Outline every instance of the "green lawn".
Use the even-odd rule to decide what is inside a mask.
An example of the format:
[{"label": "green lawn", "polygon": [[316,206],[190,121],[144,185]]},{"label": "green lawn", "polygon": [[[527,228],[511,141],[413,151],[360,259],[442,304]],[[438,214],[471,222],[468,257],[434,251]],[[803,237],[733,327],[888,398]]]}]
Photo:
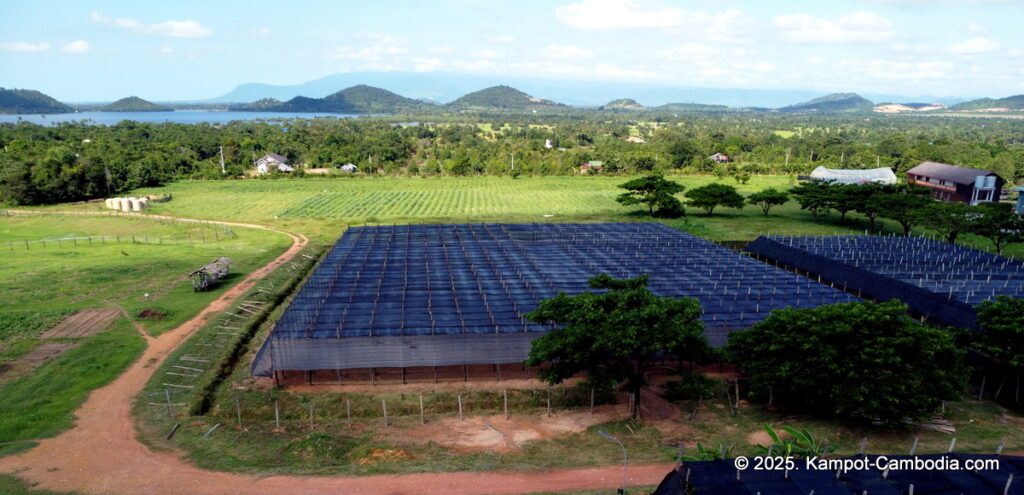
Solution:
[{"label": "green lawn", "polygon": [[[46,314],[55,311],[68,312],[79,309],[117,305],[123,307],[133,318],[146,308],[162,312],[165,317],[140,321],[151,334],[159,334],[189,318],[230,285],[223,284],[211,292],[193,293],[187,274],[217,256],[229,256],[233,261],[231,281],[240,280],[245,274],[267,262],[291,244],[286,236],[269,232],[237,228],[230,231],[191,224],[169,224],[120,218],[99,218],[48,215],[27,217],[0,217],[0,251],[5,251],[0,260],[0,290],[5,296],[0,323],[9,312]],[[83,241],[88,237],[107,236],[103,241]],[[55,240],[70,237],[80,238],[73,243]],[[5,339],[0,329],[0,343]]]},{"label": "green lawn", "polygon": [[46,490],[38,490],[34,489],[19,479],[13,476],[4,475],[0,475],[0,495],[74,495],[68,492],[54,492]]},{"label": "green lawn", "polygon": [[56,359],[43,365],[32,373],[0,386],[0,455],[20,451],[33,445],[33,440],[51,436],[70,426],[74,412],[90,391],[111,381],[141,354],[145,344],[142,338],[127,320],[121,318],[114,324],[114,328],[86,339],[79,346],[69,350]]}]

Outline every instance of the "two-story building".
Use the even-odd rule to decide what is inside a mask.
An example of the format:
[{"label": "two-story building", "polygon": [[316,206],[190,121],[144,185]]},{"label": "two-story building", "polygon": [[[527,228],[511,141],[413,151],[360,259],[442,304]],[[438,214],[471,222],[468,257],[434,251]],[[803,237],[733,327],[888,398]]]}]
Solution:
[{"label": "two-story building", "polygon": [[960,167],[941,163],[926,161],[907,171],[907,183],[931,189],[935,199],[950,202],[961,202],[975,205],[985,202],[998,202],[1005,180],[993,172],[979,169]]}]

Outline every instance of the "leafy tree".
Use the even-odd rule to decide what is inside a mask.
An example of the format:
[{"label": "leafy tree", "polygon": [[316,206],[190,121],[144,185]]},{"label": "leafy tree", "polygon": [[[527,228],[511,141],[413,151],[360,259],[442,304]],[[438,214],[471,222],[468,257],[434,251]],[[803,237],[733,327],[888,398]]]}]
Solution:
[{"label": "leafy tree", "polygon": [[879,196],[888,193],[894,186],[872,183],[860,185],[855,198],[855,205],[854,210],[868,218],[869,222],[869,228],[875,231],[878,218],[881,214],[880,204],[873,199]]},{"label": "leafy tree", "polygon": [[857,302],[830,305],[809,309],[780,309],[746,331],[730,334],[727,350],[751,380],[751,392],[754,397],[765,398],[771,394],[777,403],[819,416],[864,422],[879,421],[891,426],[903,426],[906,420],[918,420],[929,417],[942,401],[956,397],[965,388],[966,376],[961,353],[949,332],[918,323],[906,314],[907,307],[896,300],[883,303]]},{"label": "leafy tree", "polygon": [[975,208],[977,215],[973,218],[970,228],[971,232],[988,239],[992,242],[996,250],[997,254],[1001,254],[1003,249],[1009,244],[1024,241],[1024,216],[1016,214],[1013,210],[1013,205],[1006,203],[983,203]]},{"label": "leafy tree", "polygon": [[664,209],[678,211],[682,210],[681,204],[674,195],[684,190],[684,186],[672,181],[666,180],[662,175],[650,175],[634,179],[618,186],[629,191],[619,195],[615,200],[624,205],[631,205],[642,204],[647,205],[649,215],[654,216],[656,210],[660,211]]},{"label": "leafy tree", "polygon": [[829,209],[831,204],[831,199],[828,189],[830,186],[826,183],[815,181],[810,181],[802,183],[791,189],[791,193],[800,205],[801,209],[809,211],[816,218]]},{"label": "leafy tree", "polygon": [[[607,292],[570,295],[563,293],[541,302],[537,309],[527,315],[533,322],[558,324],[560,328],[549,332],[532,343],[527,365],[548,364],[539,373],[540,378],[551,383],[558,383],[583,371],[594,381],[608,380],[625,382],[627,388],[635,399],[646,382],[646,374],[661,352],[671,352],[681,360],[700,360],[710,352],[700,319],[701,309],[696,299],[655,296],[647,287],[648,277],[644,275],[633,279],[615,279],[605,273],[590,279],[590,287]],[[631,413],[635,418],[639,411],[638,399],[633,401],[637,406]]]},{"label": "leafy tree", "polygon": [[939,232],[948,243],[953,244],[961,233],[969,231],[974,220],[977,215],[974,208],[964,203],[954,202],[934,202],[919,211],[917,222],[921,225]]},{"label": "leafy tree", "polygon": [[1024,299],[1001,296],[994,300],[982,302],[977,308],[977,318],[978,326],[981,331],[974,346],[991,357],[1013,368],[1024,369]]},{"label": "leafy tree", "polygon": [[887,189],[867,200],[874,203],[874,207],[879,211],[881,216],[894,220],[901,225],[904,235],[909,235],[913,227],[920,218],[920,211],[934,202],[928,189],[923,187],[915,186],[901,186]]},{"label": "leafy tree", "polygon": [[857,207],[861,196],[860,191],[861,185],[857,184],[829,184],[825,190],[828,206],[840,213],[840,224],[845,224],[847,215],[850,211],[854,211]]},{"label": "leafy tree", "polygon": [[746,199],[748,204],[759,206],[762,210],[764,215],[768,216],[770,209],[775,206],[779,206],[789,201],[789,194],[783,191],[778,190],[774,188],[768,188],[750,195]]},{"label": "leafy tree", "polygon": [[713,183],[690,190],[685,195],[689,200],[689,204],[698,208],[704,209],[709,216],[712,215],[714,209],[719,206],[741,209],[744,205],[744,199],[737,191],[735,187],[722,184]]},{"label": "leafy tree", "polygon": [[737,183],[744,185],[748,183],[752,176],[750,172],[743,168],[737,167],[733,173],[733,176]]}]

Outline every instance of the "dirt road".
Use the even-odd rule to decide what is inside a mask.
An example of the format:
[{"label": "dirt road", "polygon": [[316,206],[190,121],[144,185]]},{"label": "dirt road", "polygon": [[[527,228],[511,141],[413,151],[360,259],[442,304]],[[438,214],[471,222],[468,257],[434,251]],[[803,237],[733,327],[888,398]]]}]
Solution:
[{"label": "dirt road", "polygon": [[[147,347],[140,359],[112,383],[93,392],[77,412],[75,426],[54,438],[43,440],[36,448],[19,455],[0,458],[0,472],[15,474],[29,483],[45,489],[93,494],[140,495],[310,494],[343,493],[348,495],[365,494],[504,494],[608,488],[621,484],[622,469],[617,466],[531,473],[505,472],[470,473],[466,472],[354,477],[253,476],[207,471],[189,464],[172,452],[152,452],[138,441],[131,412],[133,400],[166,357],[211,317],[224,310],[263,277],[298,254],[308,241],[304,236],[290,234],[293,245],[273,261],[252,273],[206,307],[199,315],[171,331],[147,340]],[[629,470],[631,484],[655,484],[671,469],[671,465],[632,466]],[[234,226],[272,230],[265,226],[225,222]]]}]

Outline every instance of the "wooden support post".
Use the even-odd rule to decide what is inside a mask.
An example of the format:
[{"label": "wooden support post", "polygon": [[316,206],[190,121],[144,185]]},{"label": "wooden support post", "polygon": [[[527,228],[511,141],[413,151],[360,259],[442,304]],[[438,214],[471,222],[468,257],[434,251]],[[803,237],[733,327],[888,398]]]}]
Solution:
[{"label": "wooden support post", "polygon": [[306,380],[308,385],[312,385],[313,381],[312,379],[313,375],[313,374],[312,370],[307,370],[306,373]]},{"label": "wooden support post", "polygon": [[387,411],[386,400],[382,398],[382,405],[384,420],[384,426],[388,428],[388,415]]},{"label": "wooden support post", "polygon": [[165,395],[167,403],[169,417],[173,418],[174,417],[174,413],[173,408],[171,401],[169,389],[165,388]]},{"label": "wooden support post", "polygon": [[311,402],[309,405],[309,412],[310,428],[311,432],[315,427],[314,418],[314,406]]},{"label": "wooden support post", "polygon": [[551,415],[551,397],[550,388],[548,389],[547,404],[547,416],[550,417]]},{"label": "wooden support post", "polygon": [[424,411],[424,406],[422,393],[419,397],[420,413],[421,425],[425,424]]},{"label": "wooden support post", "polygon": [[438,377],[437,370],[437,366],[433,366],[433,373],[434,383],[438,383]]},{"label": "wooden support post", "polygon": [[507,389],[504,389],[503,392],[504,414],[505,420],[507,421],[509,416],[508,413],[508,400]]},{"label": "wooden support post", "polygon": [[461,393],[457,395],[457,396],[459,412],[459,418],[461,422],[463,419],[463,408],[461,396]]},{"label": "wooden support post", "polygon": [[280,429],[280,422],[279,405],[277,401],[275,400],[274,404],[275,412],[275,429]]},{"label": "wooden support post", "polygon": [[983,375],[983,379],[982,379],[980,388],[977,400],[982,400],[983,395],[986,381],[987,377],[987,375]]},{"label": "wooden support post", "polygon": [[495,364],[495,368],[497,376],[497,381],[501,382],[501,371],[500,364]]},{"label": "wooden support post", "polygon": [[372,368],[370,369],[371,381],[371,385],[374,385],[375,383],[375,368],[370,367]]},{"label": "wooden support post", "polygon": [[346,407],[347,421],[350,426],[352,421],[351,418],[351,401],[350,399],[346,399]]},{"label": "wooden support post", "polygon": [[593,415],[595,403],[595,387],[593,386],[591,387],[590,400],[590,409],[589,413]]}]

